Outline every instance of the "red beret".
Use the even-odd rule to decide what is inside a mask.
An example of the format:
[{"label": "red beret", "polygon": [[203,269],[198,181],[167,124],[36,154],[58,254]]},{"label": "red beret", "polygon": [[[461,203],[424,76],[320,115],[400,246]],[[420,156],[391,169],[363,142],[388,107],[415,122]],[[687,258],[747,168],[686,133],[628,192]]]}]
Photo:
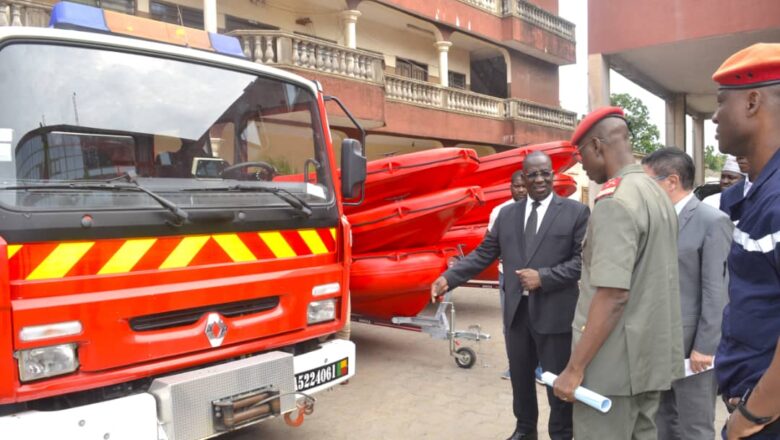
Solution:
[{"label": "red beret", "polygon": [[577,147],[582,138],[599,122],[605,118],[614,117],[625,119],[625,115],[622,108],[615,106],[608,107],[604,107],[594,110],[581,120],[574,133],[571,140],[571,144]]},{"label": "red beret", "polygon": [[737,52],[724,61],[717,71],[713,74],[712,79],[720,84],[720,89],[751,88],[756,88],[780,83],[780,44],[758,43]]}]

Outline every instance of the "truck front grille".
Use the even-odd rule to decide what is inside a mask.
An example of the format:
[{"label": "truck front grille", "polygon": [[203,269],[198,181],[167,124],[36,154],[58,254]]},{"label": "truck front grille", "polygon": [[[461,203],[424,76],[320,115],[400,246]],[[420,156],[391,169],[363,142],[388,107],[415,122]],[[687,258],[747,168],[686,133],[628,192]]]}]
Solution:
[{"label": "truck front grille", "polygon": [[219,304],[142,316],[129,319],[132,330],[140,332],[165,329],[182,326],[190,325],[198,321],[203,315],[215,312],[230,318],[258,313],[276,308],[279,303],[279,296],[274,296],[249,300]]}]

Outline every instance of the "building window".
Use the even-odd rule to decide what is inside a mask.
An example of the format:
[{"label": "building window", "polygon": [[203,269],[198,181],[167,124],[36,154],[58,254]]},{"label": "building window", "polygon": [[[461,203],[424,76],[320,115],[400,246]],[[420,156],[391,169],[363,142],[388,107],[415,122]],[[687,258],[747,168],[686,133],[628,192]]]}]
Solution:
[{"label": "building window", "polygon": [[188,27],[200,29],[204,29],[204,19],[202,10],[182,6],[158,1],[150,1],[150,14],[152,18],[156,20]]},{"label": "building window", "polygon": [[70,0],[70,1],[83,4],[120,12],[128,14],[135,14],[135,0]]},{"label": "building window", "polygon": [[449,87],[461,89],[466,89],[466,75],[457,72],[449,71],[448,74],[448,81]]},{"label": "building window", "polygon": [[237,30],[278,30],[278,27],[255,21],[236,17],[229,15],[225,16],[226,23],[225,32],[229,32]]},{"label": "building window", "polygon": [[402,58],[396,58],[396,74],[406,77],[422,81],[428,81],[428,66],[425,64]]}]

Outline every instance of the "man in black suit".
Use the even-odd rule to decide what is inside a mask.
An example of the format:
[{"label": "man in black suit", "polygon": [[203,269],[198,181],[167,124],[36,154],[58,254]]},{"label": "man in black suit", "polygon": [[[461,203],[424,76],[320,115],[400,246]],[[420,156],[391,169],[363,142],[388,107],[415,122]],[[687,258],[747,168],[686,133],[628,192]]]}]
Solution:
[{"label": "man in black suit", "polygon": [[[447,271],[431,285],[432,300],[474,277],[501,256],[504,268],[506,341],[509,358],[516,428],[508,440],[521,440],[537,439],[537,427],[538,410],[536,396],[534,371],[539,361],[544,370],[558,374],[565,368],[571,352],[572,322],[579,291],[578,284],[581,268],[581,249],[590,211],[585,205],[572,200],[561,198],[552,193],[553,175],[550,158],[545,153],[535,152],[525,158],[523,171],[528,197],[505,207],[501,210],[491,230],[485,237],[479,247]],[[572,405],[556,398],[548,387],[548,399],[550,406],[549,434],[553,440],[572,439]]]}]

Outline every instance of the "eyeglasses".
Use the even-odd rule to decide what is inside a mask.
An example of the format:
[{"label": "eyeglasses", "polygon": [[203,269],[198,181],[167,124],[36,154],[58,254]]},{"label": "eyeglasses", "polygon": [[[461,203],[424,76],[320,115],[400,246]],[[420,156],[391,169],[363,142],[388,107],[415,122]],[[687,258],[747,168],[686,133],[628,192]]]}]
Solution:
[{"label": "eyeglasses", "polygon": [[663,176],[659,175],[657,176],[652,176],[652,179],[659,182],[664,180],[665,179],[669,177],[668,175]]},{"label": "eyeglasses", "polygon": [[603,143],[606,143],[604,139],[595,136],[583,144],[580,145],[577,149],[575,154],[578,160],[581,161],[582,159],[582,151],[589,145],[594,141],[598,139],[600,141]]},{"label": "eyeglasses", "polygon": [[548,179],[552,177],[553,173],[552,171],[547,170],[543,170],[541,171],[537,171],[529,173],[524,173],[525,177],[530,180],[533,180],[541,176],[544,179]]}]

